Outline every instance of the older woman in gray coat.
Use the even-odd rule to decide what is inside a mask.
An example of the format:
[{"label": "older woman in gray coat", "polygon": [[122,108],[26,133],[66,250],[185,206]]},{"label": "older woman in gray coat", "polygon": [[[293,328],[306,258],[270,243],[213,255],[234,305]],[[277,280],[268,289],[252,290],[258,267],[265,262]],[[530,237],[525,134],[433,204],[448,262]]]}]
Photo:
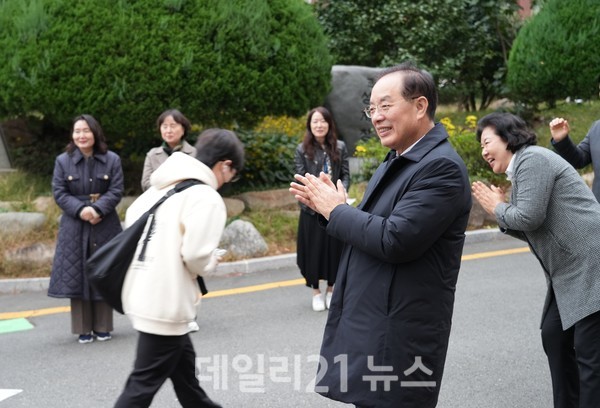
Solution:
[{"label": "older woman in gray coat", "polygon": [[487,212],[495,216],[502,231],[526,241],[542,266],[548,285],[541,325],[543,347],[548,359],[552,379],[555,408],[600,407],[600,307],[600,206],[591,191],[570,164],[550,150],[535,146],[536,138],[522,119],[508,113],[493,113],[482,118],[478,123],[477,136],[481,143],[483,157],[490,165],[495,173],[506,173],[512,184],[510,202],[506,203],[501,189],[478,182],[474,183],[472,189],[475,197]]},{"label": "older woman in gray coat", "polygon": [[91,343],[95,338],[100,341],[110,340],[113,327],[112,308],[93,291],[88,282],[84,273],[85,260],[96,250],[122,231],[116,208],[123,194],[123,173],[119,156],[108,150],[101,127],[94,117],[87,115],[80,115],[73,120],[72,139],[65,151],[56,158],[52,183],[52,190],[57,204],[63,212],[60,222],[56,249],[49,286],[48,295],[52,297],[71,299],[71,330],[73,334],[79,334],[79,343]]}]

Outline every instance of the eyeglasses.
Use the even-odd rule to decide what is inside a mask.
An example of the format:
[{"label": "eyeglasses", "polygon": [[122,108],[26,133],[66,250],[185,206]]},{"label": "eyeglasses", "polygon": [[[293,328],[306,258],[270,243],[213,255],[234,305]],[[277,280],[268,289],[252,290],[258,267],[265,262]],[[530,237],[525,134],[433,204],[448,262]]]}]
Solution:
[{"label": "eyeglasses", "polygon": [[234,183],[240,180],[240,176],[237,171],[237,170],[228,165],[224,165],[223,167],[225,167],[230,170],[229,171],[231,174],[232,172],[232,177],[230,179],[227,183]]},{"label": "eyeglasses", "polygon": [[364,112],[367,117],[367,118],[371,118],[376,115],[378,111],[381,113],[387,113],[389,110],[394,104],[386,103],[384,103],[380,105],[373,105],[369,106],[364,109]]},{"label": "eyeglasses", "polygon": [[[377,114],[377,112],[383,113],[384,114],[388,112],[390,108],[394,106],[396,104],[390,103],[383,103],[380,105],[371,105],[367,107],[363,110],[367,118],[371,118]],[[412,100],[419,98],[419,96],[414,97],[410,98]]]}]

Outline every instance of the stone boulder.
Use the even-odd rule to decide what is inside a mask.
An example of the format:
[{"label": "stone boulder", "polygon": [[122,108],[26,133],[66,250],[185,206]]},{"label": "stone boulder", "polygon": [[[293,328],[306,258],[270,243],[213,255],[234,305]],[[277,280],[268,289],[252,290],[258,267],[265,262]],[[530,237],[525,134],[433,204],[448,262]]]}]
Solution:
[{"label": "stone boulder", "polygon": [[225,203],[227,210],[227,217],[229,218],[240,215],[245,209],[245,204],[242,200],[234,198],[229,198],[225,197],[223,199]]},{"label": "stone boulder", "polygon": [[39,212],[44,212],[48,211],[53,207],[57,207],[57,205],[54,199],[54,197],[50,196],[38,196],[33,202],[34,208]]},{"label": "stone boulder", "polygon": [[48,263],[52,261],[55,251],[55,247],[56,246],[42,243],[37,243],[12,250],[5,251],[5,260],[10,262],[27,264],[30,263]]},{"label": "stone boulder", "polygon": [[21,202],[7,201],[0,201],[0,212],[8,212],[13,211],[19,207],[20,203]]},{"label": "stone boulder", "polygon": [[485,211],[483,209],[477,200],[473,197],[473,202],[469,218],[468,225],[468,230],[480,229],[485,226],[495,225],[497,222],[494,216],[490,215]]},{"label": "stone boulder", "polygon": [[292,210],[298,208],[297,200],[292,195],[287,188],[285,189],[280,189],[243,193],[235,197],[243,201],[249,210],[280,209],[288,209]]},{"label": "stone boulder", "polygon": [[118,214],[123,214],[124,217],[124,215],[127,209],[138,197],[136,196],[123,196],[116,208],[116,210]]},{"label": "stone boulder", "polygon": [[332,76],[332,90],[326,97],[324,105],[329,109],[333,116],[340,139],[346,142],[351,157],[354,152],[355,146],[360,139],[375,136],[370,119],[365,116],[363,109],[369,105],[371,91],[377,76],[382,72],[383,68],[374,68],[362,66],[356,66],[334,65],[331,72]]},{"label": "stone boulder", "polygon": [[235,220],[225,228],[220,244],[222,248],[226,249],[234,256],[241,259],[248,258],[252,258],[265,255],[268,249],[268,247],[265,241],[253,224],[247,221],[239,220]]},{"label": "stone boulder", "polygon": [[5,213],[0,213],[0,233],[5,234],[23,233],[32,231],[41,228],[44,224],[46,220],[46,215],[42,213],[20,212],[9,212]]}]

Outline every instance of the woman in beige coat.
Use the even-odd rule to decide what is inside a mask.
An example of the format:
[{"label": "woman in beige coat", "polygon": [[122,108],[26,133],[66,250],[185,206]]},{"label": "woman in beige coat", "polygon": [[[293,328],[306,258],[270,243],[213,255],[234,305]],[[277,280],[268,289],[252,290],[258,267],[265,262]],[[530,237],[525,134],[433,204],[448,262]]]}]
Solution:
[{"label": "woman in beige coat", "polygon": [[196,154],[196,148],[192,146],[185,140],[191,129],[191,123],[178,109],[170,109],[163,112],[157,119],[157,126],[163,140],[162,145],[151,149],[147,154],[145,159],[141,183],[142,191],[146,191],[150,186],[150,178],[152,173],[174,152],[178,151],[194,157]]}]

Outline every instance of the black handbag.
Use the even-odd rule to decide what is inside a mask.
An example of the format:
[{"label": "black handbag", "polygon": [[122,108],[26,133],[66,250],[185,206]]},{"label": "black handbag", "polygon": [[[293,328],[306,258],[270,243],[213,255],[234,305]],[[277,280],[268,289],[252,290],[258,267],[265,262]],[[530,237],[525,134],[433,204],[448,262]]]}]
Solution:
[{"label": "black handbag", "polygon": [[[182,191],[196,184],[202,184],[200,180],[190,179],[179,183],[159,200],[132,225],[114,237],[99,249],[86,261],[85,270],[89,283],[113,309],[124,315],[121,297],[122,289],[126,274],[132,262],[138,244],[150,219],[147,231],[151,231],[154,220],[154,212],[164,201],[174,194]],[[146,234],[138,259],[143,261],[149,236]],[[197,279],[203,295],[207,293],[202,276]]]}]

